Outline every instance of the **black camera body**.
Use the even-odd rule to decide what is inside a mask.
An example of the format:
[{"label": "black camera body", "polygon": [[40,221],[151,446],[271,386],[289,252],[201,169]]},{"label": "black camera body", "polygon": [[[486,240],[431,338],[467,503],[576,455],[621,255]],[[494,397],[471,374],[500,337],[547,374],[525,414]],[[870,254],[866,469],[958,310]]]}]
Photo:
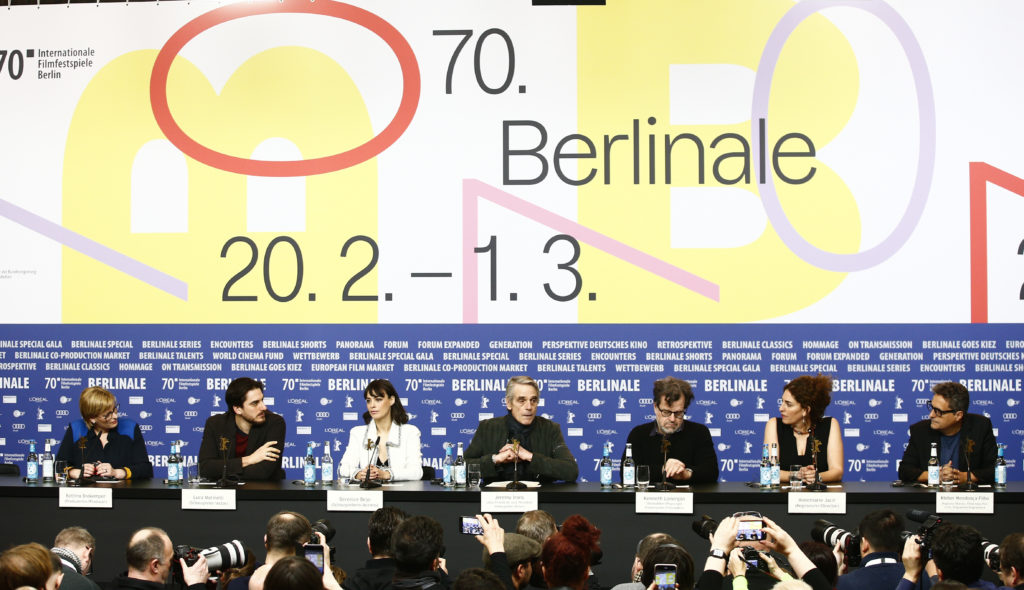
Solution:
[{"label": "black camera body", "polygon": [[311,524],[312,534],[309,543],[316,544],[320,542],[315,533],[320,532],[324,537],[327,543],[331,542],[336,533],[336,529],[331,524],[328,519],[322,518]]}]

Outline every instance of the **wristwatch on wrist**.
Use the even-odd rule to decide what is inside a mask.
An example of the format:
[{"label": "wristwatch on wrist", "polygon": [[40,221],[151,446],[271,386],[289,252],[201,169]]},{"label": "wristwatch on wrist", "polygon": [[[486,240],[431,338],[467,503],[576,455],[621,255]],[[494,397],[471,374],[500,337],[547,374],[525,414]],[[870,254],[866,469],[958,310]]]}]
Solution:
[{"label": "wristwatch on wrist", "polygon": [[709,552],[709,557],[721,559],[726,559],[727,555],[725,551],[719,548],[712,547]]}]

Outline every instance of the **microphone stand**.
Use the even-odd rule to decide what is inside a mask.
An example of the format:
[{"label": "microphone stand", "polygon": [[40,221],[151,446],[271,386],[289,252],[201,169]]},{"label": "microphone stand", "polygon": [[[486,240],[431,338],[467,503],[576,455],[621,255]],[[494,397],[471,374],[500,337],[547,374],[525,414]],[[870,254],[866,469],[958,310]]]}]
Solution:
[{"label": "microphone stand", "polygon": [[382,487],[381,483],[376,481],[370,480],[370,472],[374,461],[374,457],[379,446],[380,436],[378,436],[377,441],[372,443],[370,439],[367,439],[367,448],[369,452],[368,462],[366,468],[363,482],[360,483],[359,487],[363,489],[372,489]]},{"label": "microphone stand", "polygon": [[82,469],[80,469],[79,476],[78,478],[68,478],[69,486],[76,487],[83,485],[83,477],[85,461],[85,451],[87,443],[87,435],[84,435],[75,442],[81,453],[82,459]]},{"label": "microphone stand", "polygon": [[227,437],[219,437],[219,448],[222,452],[223,462],[221,479],[215,484],[217,488],[230,488],[237,487],[238,482],[228,479],[227,469],[229,441]]},{"label": "microphone stand", "polygon": [[970,456],[974,448],[974,441],[969,438],[965,440],[965,445],[967,448],[963,452],[967,469],[966,474],[966,482],[961,486],[961,490],[966,491],[977,491],[978,487],[977,483],[971,479]]},{"label": "microphone stand", "polygon": [[506,485],[506,489],[511,490],[523,490],[527,489],[526,484],[518,481],[518,452],[520,444],[519,441],[514,439],[512,442],[513,446],[514,460],[514,464],[513,481]]},{"label": "microphone stand", "polygon": [[667,481],[667,454],[671,444],[667,436],[663,435],[661,443],[661,449],[663,453],[662,480],[660,484],[656,489],[659,491],[667,491],[675,489],[675,485]]},{"label": "microphone stand", "polygon": [[821,480],[820,470],[818,470],[817,457],[821,442],[815,438],[814,431],[814,427],[810,428],[808,443],[811,445],[812,457],[812,464],[815,469],[815,481],[804,488],[810,491],[827,491],[827,486]]}]

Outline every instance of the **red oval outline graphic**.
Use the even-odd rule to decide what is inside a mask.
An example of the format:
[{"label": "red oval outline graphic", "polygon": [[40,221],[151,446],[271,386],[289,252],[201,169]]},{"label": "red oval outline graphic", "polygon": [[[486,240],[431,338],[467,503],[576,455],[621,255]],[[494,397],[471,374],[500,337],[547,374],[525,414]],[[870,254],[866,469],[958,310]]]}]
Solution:
[{"label": "red oval outline graphic", "polygon": [[[290,177],[322,174],[354,166],[380,154],[397,140],[409,126],[417,109],[421,86],[417,60],[409,43],[391,24],[371,12],[346,4],[332,1],[284,0],[280,2],[241,3],[212,10],[190,21],[172,35],[160,50],[153,66],[150,83],[150,100],[156,122],[168,140],[187,156],[215,168],[244,175],[272,177]],[[398,59],[403,79],[402,98],[394,118],[381,132],[364,143],[349,150],[325,157],[289,161],[257,160],[228,155],[209,148],[192,139],[177,123],[170,112],[167,95],[167,81],[171,63],[187,42],[214,26],[245,17],[277,13],[302,13],[333,17],[352,22],[368,29],[386,42]]]}]

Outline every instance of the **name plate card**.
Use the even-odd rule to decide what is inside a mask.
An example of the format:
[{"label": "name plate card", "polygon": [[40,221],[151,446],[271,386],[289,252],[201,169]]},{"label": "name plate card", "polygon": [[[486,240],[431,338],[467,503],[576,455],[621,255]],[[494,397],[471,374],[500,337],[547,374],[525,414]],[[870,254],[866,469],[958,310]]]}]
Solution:
[{"label": "name plate card", "polygon": [[59,490],[59,508],[112,508],[112,488],[75,488],[61,487]]},{"label": "name plate card", "polygon": [[994,493],[990,492],[936,492],[936,514],[950,513],[973,514],[994,514]]},{"label": "name plate card", "polygon": [[485,492],[480,493],[481,503],[481,513],[520,513],[538,509],[538,492],[521,491],[491,492]]},{"label": "name plate card", "polygon": [[635,513],[670,514],[693,514],[693,494],[688,492],[643,492],[635,494]]},{"label": "name plate card", "polygon": [[232,489],[182,489],[181,506],[182,510],[236,510],[236,490]]},{"label": "name plate card", "polygon": [[788,493],[788,512],[792,514],[846,514],[846,492],[829,492],[823,493],[803,491]]},{"label": "name plate card", "polygon": [[383,490],[375,490],[357,491],[353,490],[327,490],[327,511],[356,512],[372,512],[383,507]]}]

